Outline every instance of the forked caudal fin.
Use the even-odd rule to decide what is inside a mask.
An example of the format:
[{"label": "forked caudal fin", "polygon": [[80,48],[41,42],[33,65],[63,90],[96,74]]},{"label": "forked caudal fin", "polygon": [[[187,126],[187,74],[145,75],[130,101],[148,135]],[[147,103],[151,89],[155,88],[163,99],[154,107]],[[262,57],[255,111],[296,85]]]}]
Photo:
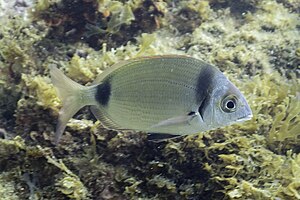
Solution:
[{"label": "forked caudal fin", "polygon": [[57,91],[58,96],[62,103],[62,107],[59,113],[59,117],[56,129],[55,136],[55,144],[58,144],[62,134],[66,127],[68,121],[78,110],[87,105],[96,105],[95,99],[96,85],[86,87],[79,84],[75,82],[63,74],[64,73],[54,66],[49,66],[52,83],[55,87]]}]

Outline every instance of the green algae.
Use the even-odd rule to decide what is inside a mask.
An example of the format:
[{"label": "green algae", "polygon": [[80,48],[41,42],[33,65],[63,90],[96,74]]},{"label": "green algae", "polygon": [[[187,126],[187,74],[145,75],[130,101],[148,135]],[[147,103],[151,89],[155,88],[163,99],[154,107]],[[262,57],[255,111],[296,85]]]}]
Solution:
[{"label": "green algae", "polygon": [[[180,1],[176,2],[132,1],[125,3],[121,1],[78,1],[67,9],[69,1],[56,1],[38,0],[30,9],[30,18],[6,16],[1,16],[0,39],[0,133],[0,180],[0,194],[15,199],[214,199],[300,199],[299,187],[300,155],[299,136],[300,132],[299,77],[299,14],[295,11],[299,10],[299,4],[293,0],[281,1],[240,1],[235,5],[235,1]],[[49,78],[48,65],[55,65],[63,69],[73,79],[83,84],[91,84],[97,75],[113,64],[128,58],[170,53],[175,54],[187,54],[217,65],[245,95],[253,111],[254,118],[247,122],[200,134],[158,143],[148,141],[146,133],[120,132],[107,130],[95,120],[87,109],[80,111],[69,123],[59,146],[53,147],[53,134],[60,104]],[[94,15],[78,9],[78,4],[94,10],[99,20],[94,21]],[[99,32],[90,33],[89,23]],[[137,17],[142,21],[137,26]],[[73,23],[76,18],[82,23]]]},{"label": "green algae", "polygon": [[0,194],[2,199],[5,200],[19,200],[20,198],[17,194],[15,186],[15,183],[11,180],[9,180],[9,178],[11,176],[6,173],[1,173],[0,178]]},{"label": "green algae", "polygon": [[0,150],[1,158],[5,158],[18,153],[23,149],[25,148],[25,144],[22,138],[18,136],[12,140],[8,140],[2,139],[0,141],[1,146],[0,147],[1,148]]},{"label": "green algae", "polygon": [[69,170],[61,160],[58,161],[54,159],[49,156],[45,156],[50,164],[52,164],[64,172],[61,177],[59,177],[56,183],[57,190],[69,197],[71,199],[77,199],[75,200],[84,199],[88,199],[88,191],[80,180],[78,176],[74,174],[71,170]]},{"label": "green algae", "polygon": [[[107,1],[109,0],[99,1],[95,0],[89,1],[80,0],[76,1],[67,0],[57,1],[39,0],[31,11],[31,16],[34,21],[38,21],[43,20],[51,28],[46,37],[46,38],[59,40],[61,37],[67,42],[72,43],[84,40],[84,42],[93,48],[98,50],[101,49],[103,43],[108,43],[110,47],[116,47],[125,44],[129,41],[134,41],[134,37],[137,36],[139,31],[144,32],[152,32],[159,28],[160,20],[163,15],[163,12],[159,10],[162,6],[156,6],[156,3],[149,1],[129,1],[125,3],[122,1]],[[127,34],[127,32],[131,32],[131,34]]]}]

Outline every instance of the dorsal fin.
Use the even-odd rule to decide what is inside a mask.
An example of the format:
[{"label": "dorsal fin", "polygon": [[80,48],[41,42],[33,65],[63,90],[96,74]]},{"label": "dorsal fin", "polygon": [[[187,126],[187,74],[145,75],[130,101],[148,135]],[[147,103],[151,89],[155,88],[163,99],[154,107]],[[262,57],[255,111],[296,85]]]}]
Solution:
[{"label": "dorsal fin", "polygon": [[171,58],[186,58],[190,56],[182,55],[154,55],[156,56],[151,56],[139,57],[126,60],[122,61],[119,62],[114,64],[106,69],[100,74],[99,74],[93,82],[93,86],[95,84],[99,84],[105,77],[113,72],[118,69],[125,65],[131,63],[129,64],[134,64],[135,62],[139,62],[144,60],[153,59]]}]

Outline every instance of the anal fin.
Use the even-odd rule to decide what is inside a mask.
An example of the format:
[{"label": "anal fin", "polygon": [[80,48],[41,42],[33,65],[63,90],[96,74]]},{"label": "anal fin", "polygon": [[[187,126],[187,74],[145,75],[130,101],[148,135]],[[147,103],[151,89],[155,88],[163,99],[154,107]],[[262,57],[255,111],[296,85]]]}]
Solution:
[{"label": "anal fin", "polygon": [[108,114],[104,111],[105,110],[100,108],[102,107],[96,106],[90,106],[90,109],[95,117],[98,119],[105,128],[113,130],[122,130],[122,127],[120,126],[108,117]]}]

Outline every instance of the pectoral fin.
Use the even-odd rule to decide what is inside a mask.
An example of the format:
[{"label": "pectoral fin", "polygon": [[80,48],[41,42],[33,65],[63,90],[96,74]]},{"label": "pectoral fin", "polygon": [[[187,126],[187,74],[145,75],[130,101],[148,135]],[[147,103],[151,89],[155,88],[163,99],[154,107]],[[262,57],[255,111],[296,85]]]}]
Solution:
[{"label": "pectoral fin", "polygon": [[188,123],[189,124],[192,119],[197,116],[197,113],[193,112],[191,112],[187,115],[179,116],[174,117],[161,121],[154,125],[150,127],[151,129],[154,128],[169,126],[175,125],[184,124]]},{"label": "pectoral fin", "polygon": [[149,141],[158,142],[165,141],[169,139],[178,138],[183,136],[181,135],[168,134],[162,133],[149,133],[147,134],[147,138]]}]

